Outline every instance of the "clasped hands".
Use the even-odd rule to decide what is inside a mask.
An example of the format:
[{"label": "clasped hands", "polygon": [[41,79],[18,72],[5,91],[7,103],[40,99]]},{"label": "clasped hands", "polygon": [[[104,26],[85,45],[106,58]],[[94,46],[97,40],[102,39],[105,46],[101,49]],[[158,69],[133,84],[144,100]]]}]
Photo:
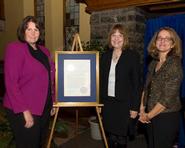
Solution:
[{"label": "clasped hands", "polygon": [[139,119],[138,120],[143,123],[147,123],[147,124],[152,122],[150,121],[151,119],[149,115],[149,114],[144,111],[140,111],[139,115]]},{"label": "clasped hands", "polygon": [[[149,113],[143,112],[145,111],[140,111],[139,115],[139,119],[138,120],[143,123],[147,123],[147,124],[152,122],[150,121],[151,119],[148,114]],[[130,118],[135,119],[137,117],[138,113],[138,112],[130,110]]]}]

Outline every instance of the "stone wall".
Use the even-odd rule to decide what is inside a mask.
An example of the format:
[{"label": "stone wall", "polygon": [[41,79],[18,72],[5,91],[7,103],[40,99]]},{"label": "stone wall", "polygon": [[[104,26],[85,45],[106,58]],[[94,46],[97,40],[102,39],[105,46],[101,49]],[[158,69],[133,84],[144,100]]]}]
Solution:
[{"label": "stone wall", "polygon": [[95,12],[92,13],[91,16],[90,22],[91,26],[91,41],[98,40],[101,44],[106,45],[107,45],[107,39],[109,31],[112,26],[117,23],[123,24],[126,28],[128,34],[129,40],[129,45],[131,49],[136,50],[140,53],[141,57],[141,63],[143,63],[144,40],[144,36],[146,17],[146,13],[142,10],[139,8],[132,7],[130,8],[125,8],[108,10]]}]

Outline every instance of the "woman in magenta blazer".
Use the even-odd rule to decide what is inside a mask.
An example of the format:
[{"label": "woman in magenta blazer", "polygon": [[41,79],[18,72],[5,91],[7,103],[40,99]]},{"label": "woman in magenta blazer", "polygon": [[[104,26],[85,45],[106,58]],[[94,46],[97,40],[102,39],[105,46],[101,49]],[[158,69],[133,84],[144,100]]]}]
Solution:
[{"label": "woman in magenta blazer", "polygon": [[17,148],[37,148],[44,147],[45,142],[49,124],[50,114],[52,110],[53,90],[52,86],[54,78],[54,65],[51,59],[51,56],[48,49],[38,44],[41,36],[41,29],[35,17],[31,16],[26,16],[23,20],[17,30],[18,41],[13,42],[8,44],[6,48],[4,62],[5,60],[5,81],[6,91],[3,104],[7,109],[7,113],[9,121],[13,131],[16,143]]}]

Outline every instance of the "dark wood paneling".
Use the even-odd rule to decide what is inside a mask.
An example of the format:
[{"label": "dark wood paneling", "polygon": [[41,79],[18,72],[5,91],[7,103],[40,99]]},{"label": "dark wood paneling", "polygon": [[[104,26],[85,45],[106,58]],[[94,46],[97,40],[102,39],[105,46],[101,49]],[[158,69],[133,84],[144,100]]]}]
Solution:
[{"label": "dark wood paneling", "polygon": [[4,7],[4,0],[0,0],[0,18],[1,20],[5,20]]},{"label": "dark wood paneling", "polygon": [[183,2],[183,0],[146,0],[79,0],[79,2],[85,3],[87,4],[86,11],[88,12],[99,11],[108,9],[121,8],[133,6],[138,7],[140,7],[151,13],[161,12],[165,13],[164,11],[165,9],[167,13],[172,12],[185,12],[185,2]]}]

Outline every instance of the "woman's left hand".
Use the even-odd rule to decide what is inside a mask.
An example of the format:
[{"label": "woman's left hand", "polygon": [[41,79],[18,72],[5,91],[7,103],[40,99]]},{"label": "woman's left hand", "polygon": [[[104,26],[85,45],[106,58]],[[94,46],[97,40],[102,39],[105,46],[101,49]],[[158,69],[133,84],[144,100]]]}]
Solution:
[{"label": "woman's left hand", "polygon": [[130,118],[135,119],[137,117],[138,113],[137,111],[130,110]]},{"label": "woman's left hand", "polygon": [[32,114],[29,110],[27,110],[23,112],[23,116],[25,121],[25,128],[31,128],[34,124],[34,120]]}]

